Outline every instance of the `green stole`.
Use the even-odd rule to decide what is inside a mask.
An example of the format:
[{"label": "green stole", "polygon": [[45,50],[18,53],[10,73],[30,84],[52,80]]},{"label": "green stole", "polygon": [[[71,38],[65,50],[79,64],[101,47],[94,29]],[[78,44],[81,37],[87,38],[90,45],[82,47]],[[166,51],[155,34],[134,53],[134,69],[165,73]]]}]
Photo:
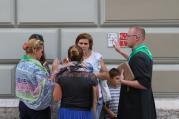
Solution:
[{"label": "green stole", "polygon": [[153,58],[152,54],[147,46],[143,44],[138,45],[136,48],[133,49],[131,54],[130,55],[128,59],[129,62],[130,60],[130,59],[134,57],[137,53],[141,52],[145,53],[153,62]]},{"label": "green stole", "polygon": [[[153,59],[152,54],[147,46],[143,44],[138,45],[136,48],[133,49],[131,54],[130,55],[128,59],[128,63],[131,59],[132,58],[138,53],[141,52],[145,53],[153,62]],[[127,85],[127,91],[128,93],[130,89]]]}]

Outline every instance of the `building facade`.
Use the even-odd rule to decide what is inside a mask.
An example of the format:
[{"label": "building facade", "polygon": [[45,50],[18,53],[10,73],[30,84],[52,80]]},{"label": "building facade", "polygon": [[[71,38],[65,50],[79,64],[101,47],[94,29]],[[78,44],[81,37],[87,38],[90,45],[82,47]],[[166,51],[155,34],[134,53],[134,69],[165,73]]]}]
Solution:
[{"label": "building facade", "polygon": [[[50,61],[57,57],[61,59],[65,58],[67,55],[67,51],[68,47],[74,44],[76,36],[80,33],[85,32],[92,34],[94,41],[94,49],[102,54],[106,63],[107,63],[109,67],[117,66],[121,62],[125,61],[121,55],[117,54],[113,48],[108,46],[108,33],[116,33],[127,32],[128,27],[135,25],[143,26],[146,30],[147,35],[146,37],[146,41],[154,56],[155,66],[154,64],[153,83],[153,90],[155,94],[155,97],[177,97],[179,93],[179,87],[178,89],[179,79],[178,81],[179,73],[179,1],[177,0],[123,0],[0,0],[0,74],[0,98],[15,98],[15,67],[20,58],[24,53],[22,49],[22,45],[28,38],[31,34],[36,33],[43,34],[45,41],[45,50],[47,58]],[[130,51],[127,47],[123,49]]]}]

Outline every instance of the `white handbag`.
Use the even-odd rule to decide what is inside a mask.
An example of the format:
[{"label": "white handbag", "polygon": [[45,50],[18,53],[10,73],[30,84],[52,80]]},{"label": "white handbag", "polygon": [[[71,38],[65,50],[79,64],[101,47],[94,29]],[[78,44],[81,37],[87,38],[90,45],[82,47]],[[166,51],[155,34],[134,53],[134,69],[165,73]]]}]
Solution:
[{"label": "white handbag", "polygon": [[100,85],[101,89],[101,90],[103,97],[104,102],[110,101],[111,100],[111,96],[108,85],[107,84],[107,80],[99,80]]}]

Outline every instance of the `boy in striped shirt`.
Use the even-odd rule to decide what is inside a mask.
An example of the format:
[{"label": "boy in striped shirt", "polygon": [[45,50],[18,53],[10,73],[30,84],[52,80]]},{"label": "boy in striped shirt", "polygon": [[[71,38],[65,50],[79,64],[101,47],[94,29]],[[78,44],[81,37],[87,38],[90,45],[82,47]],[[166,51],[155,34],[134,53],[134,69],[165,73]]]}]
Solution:
[{"label": "boy in striped shirt", "polygon": [[104,109],[105,115],[105,119],[116,119],[117,117],[118,108],[120,93],[120,73],[118,69],[114,68],[113,68],[109,71],[110,79],[108,82],[108,84],[111,96],[111,100],[105,104]]}]

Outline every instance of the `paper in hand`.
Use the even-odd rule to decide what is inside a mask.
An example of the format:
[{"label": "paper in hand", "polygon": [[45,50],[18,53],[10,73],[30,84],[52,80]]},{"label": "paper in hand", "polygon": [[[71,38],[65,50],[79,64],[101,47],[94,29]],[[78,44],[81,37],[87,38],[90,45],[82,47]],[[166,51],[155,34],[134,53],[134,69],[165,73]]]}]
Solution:
[{"label": "paper in hand", "polygon": [[122,70],[124,70],[124,80],[134,80],[134,78],[135,78],[133,73],[128,63],[126,61],[125,63],[121,63],[118,67],[118,69],[121,73]]}]

